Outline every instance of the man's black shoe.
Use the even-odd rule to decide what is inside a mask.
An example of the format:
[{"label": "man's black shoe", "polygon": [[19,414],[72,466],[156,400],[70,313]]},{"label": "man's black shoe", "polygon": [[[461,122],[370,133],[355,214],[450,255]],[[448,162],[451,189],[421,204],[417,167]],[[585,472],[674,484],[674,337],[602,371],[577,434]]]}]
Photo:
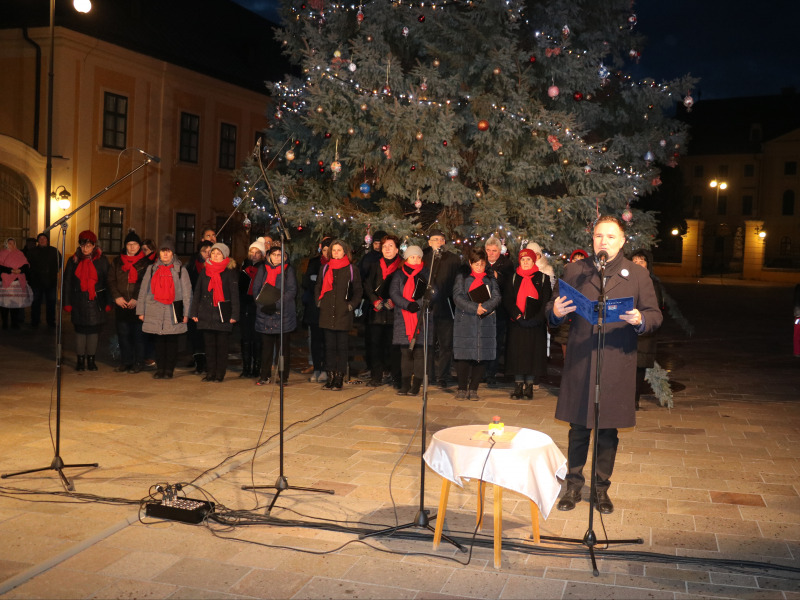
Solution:
[{"label": "man's black shoe", "polygon": [[607,490],[603,490],[597,489],[595,497],[595,508],[602,514],[611,514],[614,510],[614,506],[608,495]]},{"label": "man's black shoe", "polygon": [[558,510],[563,511],[570,511],[574,509],[577,503],[581,501],[581,493],[580,488],[568,488],[567,490],[560,500],[557,506]]}]

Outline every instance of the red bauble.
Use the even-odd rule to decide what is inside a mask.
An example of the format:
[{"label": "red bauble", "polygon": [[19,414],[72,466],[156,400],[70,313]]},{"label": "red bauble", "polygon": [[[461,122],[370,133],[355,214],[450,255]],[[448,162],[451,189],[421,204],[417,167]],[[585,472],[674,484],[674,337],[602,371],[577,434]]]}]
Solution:
[{"label": "red bauble", "polygon": [[487,131],[489,128],[489,122],[486,120],[479,120],[477,124],[477,128],[481,131]]},{"label": "red bauble", "polygon": [[324,135],[325,138],[327,139],[331,137],[331,133],[330,132],[326,132]]},{"label": "red bauble", "polygon": [[554,85],[553,85],[548,88],[547,92],[549,97],[552,98],[557,98],[559,95],[560,91],[558,87]]},{"label": "red bauble", "polygon": [[443,140],[442,144],[446,147],[448,144],[447,140]]},{"label": "red bauble", "polygon": [[532,63],[536,62],[536,57],[532,55],[529,58],[529,62]]},{"label": "red bauble", "polygon": [[581,101],[583,98],[583,94],[580,92],[575,92],[573,95],[573,99],[576,101]]}]

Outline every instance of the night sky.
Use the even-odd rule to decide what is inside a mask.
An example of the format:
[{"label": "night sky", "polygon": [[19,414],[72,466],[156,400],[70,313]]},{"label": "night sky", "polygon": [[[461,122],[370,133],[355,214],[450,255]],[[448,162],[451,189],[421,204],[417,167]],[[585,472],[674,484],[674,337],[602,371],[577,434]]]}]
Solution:
[{"label": "night sky", "polygon": [[[797,27],[800,22],[800,3],[795,0],[779,0],[771,2],[754,2],[750,0],[642,0],[635,4],[639,31],[649,39],[640,62],[631,72],[638,77],[652,77],[659,81],[670,79],[689,73],[701,79],[701,84],[692,93],[696,99],[705,99],[778,94],[783,88],[793,87],[800,92],[800,50],[797,45]],[[233,0],[239,4],[273,21],[278,19],[276,8],[279,0]]]}]

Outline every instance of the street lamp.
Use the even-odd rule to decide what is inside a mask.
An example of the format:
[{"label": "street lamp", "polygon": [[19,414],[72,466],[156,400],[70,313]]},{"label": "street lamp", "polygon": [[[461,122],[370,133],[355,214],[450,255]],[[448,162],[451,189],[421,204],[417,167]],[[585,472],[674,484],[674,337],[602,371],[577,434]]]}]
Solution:
[{"label": "street lamp", "polygon": [[51,192],[50,197],[51,201],[57,201],[59,209],[66,210],[70,207],[71,202],[70,201],[71,195],[63,185],[61,185]]}]

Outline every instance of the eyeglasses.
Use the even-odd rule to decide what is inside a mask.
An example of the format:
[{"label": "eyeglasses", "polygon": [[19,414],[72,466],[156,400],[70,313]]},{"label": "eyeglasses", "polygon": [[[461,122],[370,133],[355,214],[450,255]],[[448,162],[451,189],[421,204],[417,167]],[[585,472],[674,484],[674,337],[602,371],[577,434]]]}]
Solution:
[{"label": "eyeglasses", "polygon": [[95,243],[93,241],[85,239],[81,239],[80,241],[79,239],[79,246],[95,245]]}]

